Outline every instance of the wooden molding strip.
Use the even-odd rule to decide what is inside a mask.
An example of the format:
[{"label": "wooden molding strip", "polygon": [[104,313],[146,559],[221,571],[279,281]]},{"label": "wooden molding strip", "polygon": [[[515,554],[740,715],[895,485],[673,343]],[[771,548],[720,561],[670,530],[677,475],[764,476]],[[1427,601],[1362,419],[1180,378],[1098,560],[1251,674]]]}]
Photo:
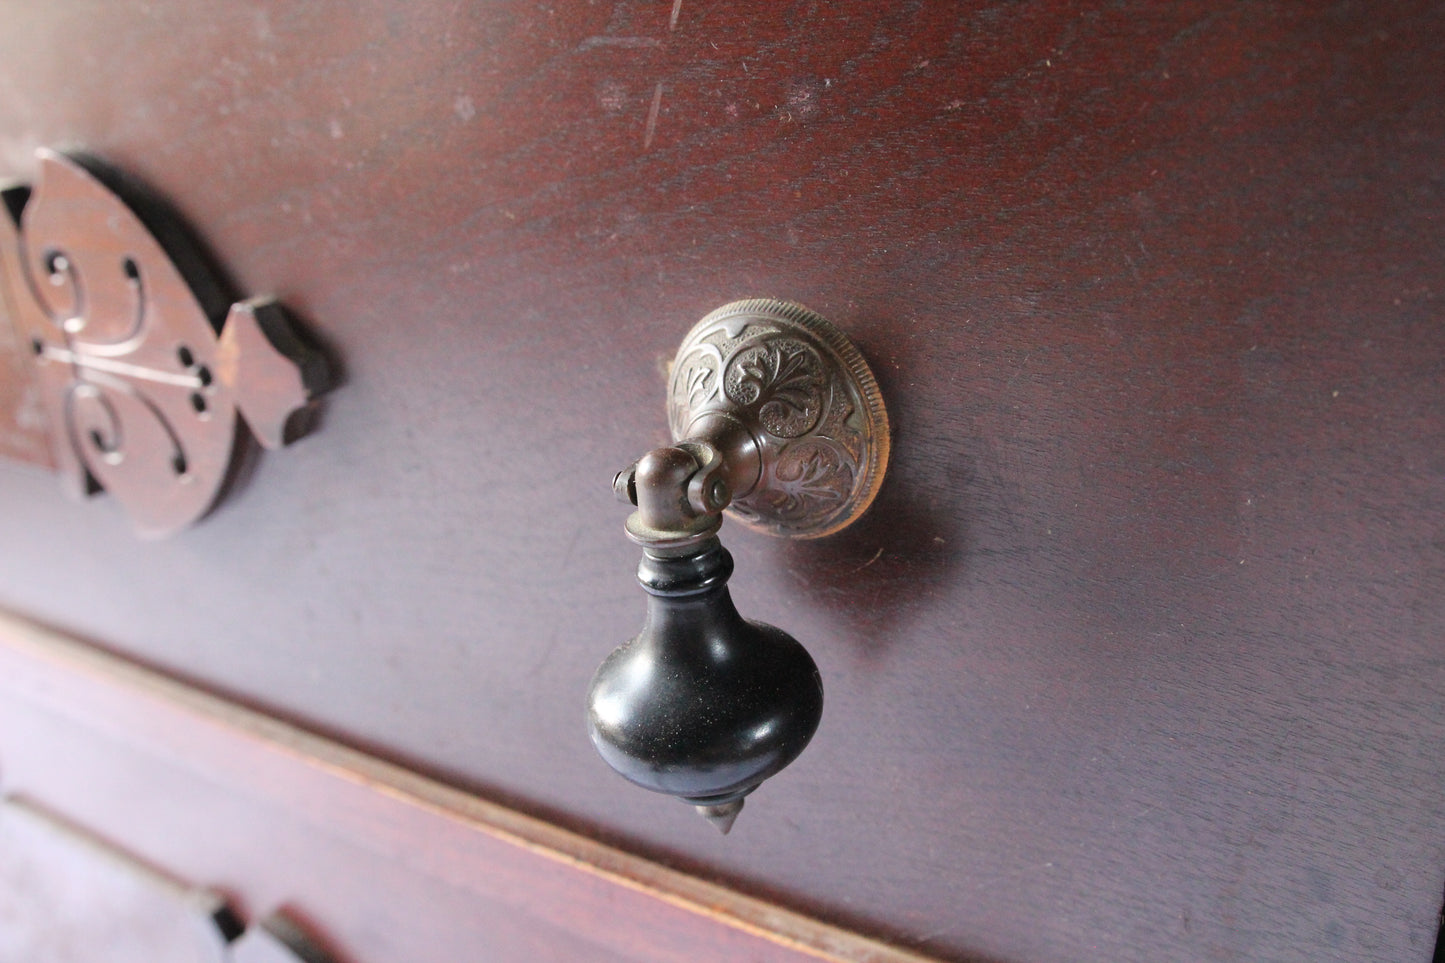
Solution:
[{"label": "wooden molding strip", "polygon": [[[18,618],[0,612],[0,704],[16,699],[180,768],[226,790],[305,817],[315,828],[487,900],[503,901],[636,959],[671,959],[683,947],[690,959],[826,960],[859,963],[920,963],[930,958],[854,933],[658,864],[466,792],[236,704]],[[0,731],[0,762],[6,750],[4,731]]]}]

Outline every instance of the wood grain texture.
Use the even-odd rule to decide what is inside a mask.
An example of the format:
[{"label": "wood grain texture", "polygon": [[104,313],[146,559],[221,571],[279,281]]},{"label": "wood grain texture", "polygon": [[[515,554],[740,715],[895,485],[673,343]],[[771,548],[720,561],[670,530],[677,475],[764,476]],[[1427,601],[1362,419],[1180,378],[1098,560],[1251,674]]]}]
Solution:
[{"label": "wood grain texture", "polygon": [[45,430],[45,416],[33,377],[28,353],[17,333],[12,320],[13,314],[5,292],[0,291],[0,457],[21,462],[29,462],[45,468],[53,468],[53,460],[49,438]]},{"label": "wood grain texture", "polygon": [[[0,163],[24,177],[35,145],[84,145],[172,199],[244,290],[281,296],[342,359],[348,374],[314,439],[242,478],[223,509],[178,540],[137,546],[111,506],[62,502],[45,476],[0,467],[0,602],[280,714],[630,849],[945,956],[1030,960],[1410,960],[1428,956],[1445,881],[1445,551],[1441,179],[1445,142],[1445,10],[1433,3],[726,4],[686,0],[673,20],[670,3],[308,4],[59,2],[8,7],[0,52]],[[820,544],[786,545],[725,526],[740,611],[785,627],[815,653],[828,693],[819,736],[795,765],[757,794],[726,841],[673,802],[640,794],[609,773],[583,738],[581,698],[594,666],[642,617],[611,474],[665,437],[661,366],[692,322],[720,304],[749,295],[796,299],[830,318],[858,342],[878,373],[897,429],[890,477],[867,519]]]},{"label": "wood grain texture", "polygon": [[[894,963],[926,963],[925,957],[838,929],[643,860],[385,763],[4,615],[0,615],[0,731],[26,734],[3,742],[5,795],[41,799],[69,814],[63,835],[55,816],[18,801],[4,807],[6,839],[24,850],[6,853],[4,881],[36,892],[5,892],[0,908],[24,912],[24,900],[52,895],[52,932],[26,932],[36,921],[16,920],[20,947],[27,936],[49,949],[75,948],[77,961],[100,959],[93,951],[108,929],[132,954],[152,939],[174,959],[200,959],[208,946],[219,960],[220,933],[206,917],[220,907],[220,899],[175,877],[190,876],[225,888],[228,902],[254,906],[279,899],[301,911],[344,961],[594,959]],[[368,932],[381,912],[391,919],[384,937]],[[129,839],[133,850],[123,854],[104,839]],[[451,905],[425,905],[441,889]],[[66,912],[79,917],[64,934]]]}]

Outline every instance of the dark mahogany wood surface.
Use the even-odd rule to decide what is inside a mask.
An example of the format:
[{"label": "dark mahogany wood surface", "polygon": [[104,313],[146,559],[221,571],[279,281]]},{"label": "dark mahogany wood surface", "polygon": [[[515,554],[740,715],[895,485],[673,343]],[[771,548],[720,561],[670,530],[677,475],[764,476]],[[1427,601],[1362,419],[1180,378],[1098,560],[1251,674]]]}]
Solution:
[{"label": "dark mahogany wood surface", "polygon": [[[0,604],[583,832],[946,957],[1009,960],[1427,960],[1445,882],[1445,327],[1438,318],[1445,285],[1445,7],[1434,3],[409,3],[55,3],[7,6],[0,41],[0,166],[25,178],[37,145],[84,147],[167,196],[244,291],[275,293],[328,345],[347,372],[314,437],[242,477],[218,513],[169,542],[138,543],[113,505],[68,503],[35,467],[0,466]],[[731,299],[776,296],[806,303],[854,336],[878,371],[896,428],[892,472],[868,518],[829,541],[787,545],[725,525],[742,613],[784,626],[814,652],[828,693],[819,735],[796,764],[757,793],[726,840],[678,804],[627,787],[595,757],[583,734],[582,697],[596,662],[639,626],[642,608],[611,475],[664,437],[662,367],[693,320]]]}]

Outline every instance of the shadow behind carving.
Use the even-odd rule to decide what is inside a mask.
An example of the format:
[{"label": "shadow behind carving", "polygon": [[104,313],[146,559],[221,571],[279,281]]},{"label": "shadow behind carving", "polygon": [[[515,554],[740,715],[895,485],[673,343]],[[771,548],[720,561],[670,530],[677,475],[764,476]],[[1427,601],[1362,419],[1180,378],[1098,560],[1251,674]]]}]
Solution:
[{"label": "shadow behind carving", "polygon": [[119,198],[131,210],[160,245],[187,283],[214,329],[219,332],[231,304],[236,301],[234,284],[221,268],[219,262],[188,227],[179,212],[165,199],[135,178],[84,152],[67,151],[66,155],[79,164]]}]

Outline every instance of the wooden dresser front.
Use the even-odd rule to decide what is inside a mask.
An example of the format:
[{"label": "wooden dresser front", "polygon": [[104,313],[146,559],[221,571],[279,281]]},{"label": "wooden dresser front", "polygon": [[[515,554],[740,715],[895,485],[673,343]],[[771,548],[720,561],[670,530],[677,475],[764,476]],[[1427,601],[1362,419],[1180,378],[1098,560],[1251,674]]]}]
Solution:
[{"label": "wooden dresser front", "polygon": [[[220,2],[6,3],[0,41],[0,170],[31,181],[42,146],[94,156],[169,202],[238,295],[277,296],[341,371],[312,434],[280,453],[248,448],[216,510],[168,539],[139,540],[113,498],[68,499],[51,470],[23,344],[0,332],[0,790],[174,878],[223,893],[248,922],[284,907],[341,962],[539,960],[1421,961],[1434,952],[1445,879],[1445,7],[1438,3],[865,2]],[[821,728],[799,760],[756,792],[726,838],[674,801],[630,787],[597,758],[584,732],[584,693],[602,656],[637,631],[644,607],[612,475],[666,438],[665,366],[694,320],[747,296],[806,303],[856,340],[877,373],[895,429],[887,481],[865,518],[826,540],[788,542],[724,524],[739,610],[792,632],[814,653],[827,692]]]}]

